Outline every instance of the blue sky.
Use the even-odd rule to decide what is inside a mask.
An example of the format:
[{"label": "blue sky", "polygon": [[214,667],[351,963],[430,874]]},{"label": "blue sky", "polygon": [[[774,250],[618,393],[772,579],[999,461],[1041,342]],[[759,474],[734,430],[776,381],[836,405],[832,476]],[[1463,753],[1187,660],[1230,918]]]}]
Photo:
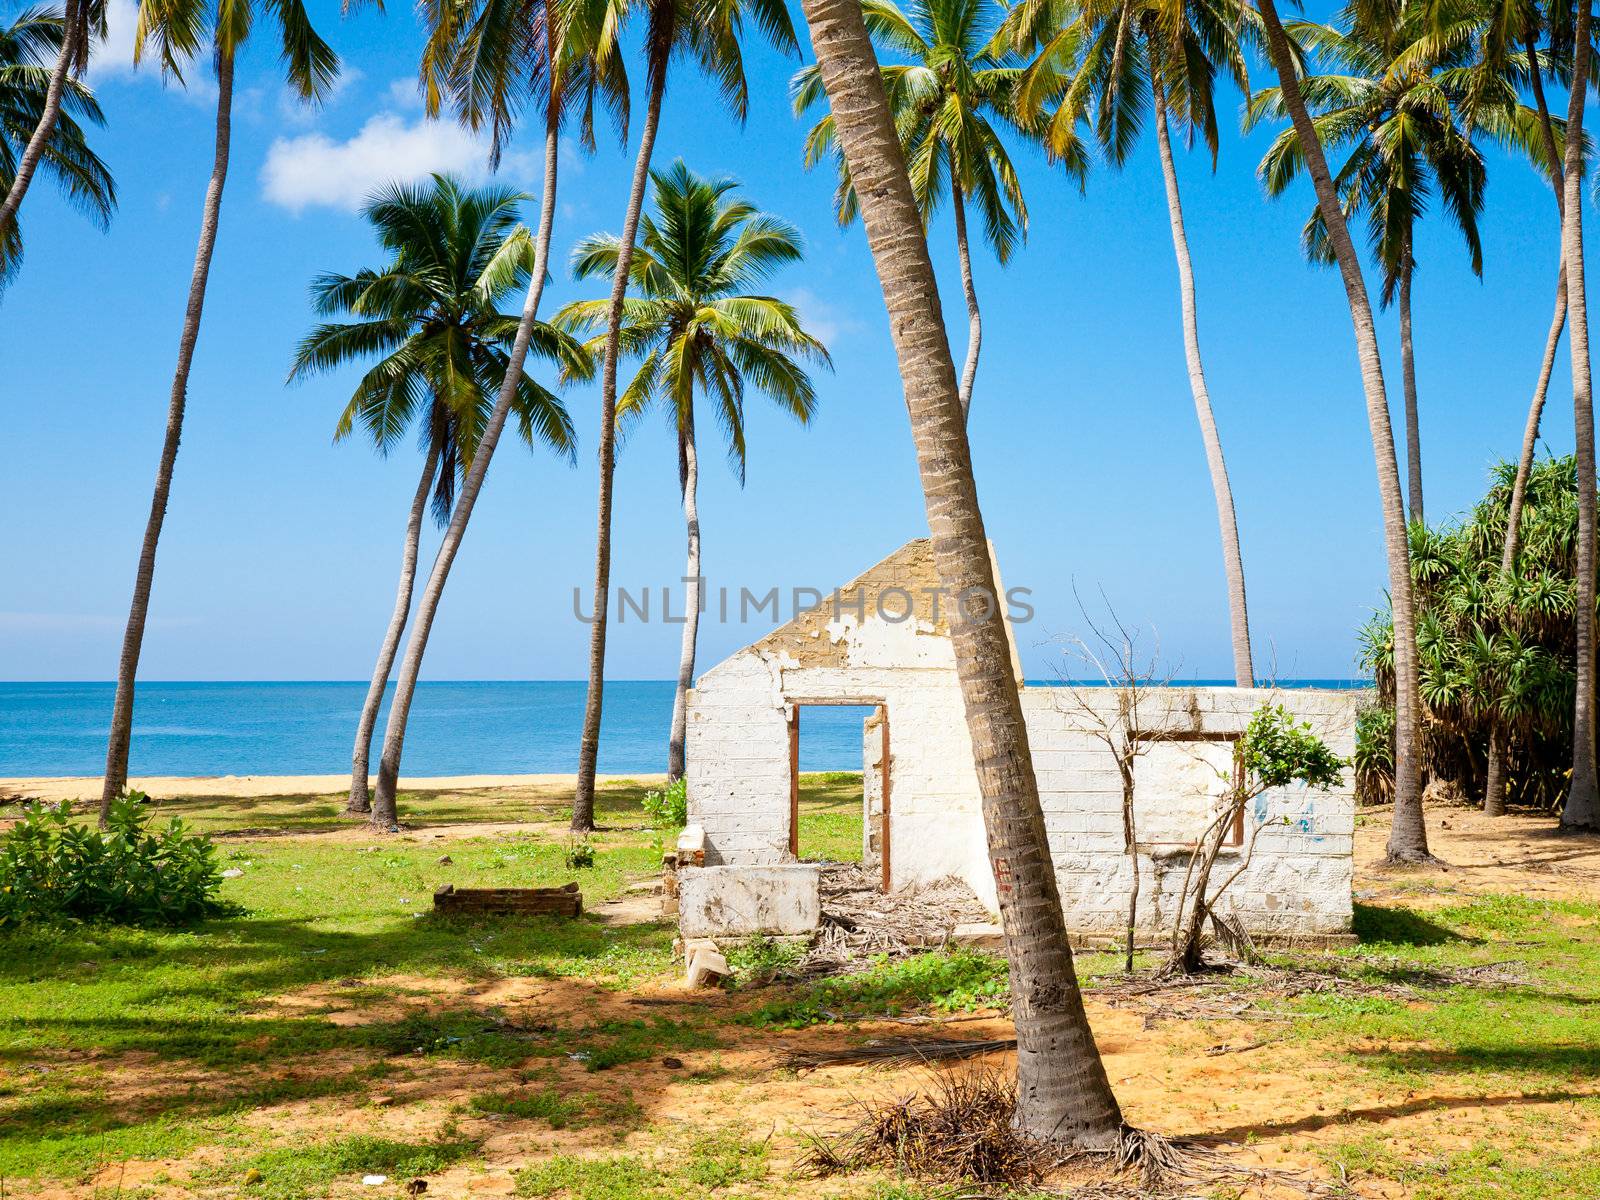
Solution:
[{"label": "blue sky", "polygon": [[[420,459],[409,445],[382,460],[363,444],[330,440],[355,373],[284,387],[292,347],[311,322],[305,289],[316,272],[376,264],[373,242],[354,211],[363,192],[389,177],[442,168],[483,176],[483,148],[453,126],[425,126],[413,85],[422,32],[408,5],[342,19],[333,3],[312,10],[345,62],[344,84],[321,112],[294,103],[264,38],[240,61],[232,168],[141,670],[144,679],[365,679],[391,603],[403,524]],[[1017,150],[1032,216],[1029,242],[1006,269],[977,254],[985,337],[971,432],[981,499],[1007,585],[1031,588],[1037,617],[1017,634],[1029,675],[1051,677],[1061,657],[1048,641],[1083,625],[1071,591],[1105,592],[1124,621],[1151,629],[1182,677],[1229,674],[1227,620],[1215,516],[1183,363],[1175,272],[1153,140],[1120,173],[1096,166],[1085,197],[1037,155]],[[187,94],[127,65],[131,2],[113,0],[113,38],[92,76],[110,120],[95,142],[118,176],[122,210],[103,236],[38,186],[24,207],[27,261],[0,306],[0,438],[8,450],[0,556],[0,679],[112,678],[157,454],[211,144],[213,87],[197,70]],[[1351,675],[1354,629],[1382,599],[1384,569],[1373,461],[1343,295],[1335,274],[1306,266],[1297,248],[1310,188],[1270,203],[1253,173],[1270,133],[1241,139],[1230,119],[1215,176],[1201,153],[1180,158],[1209,381],[1237,496],[1259,667],[1287,676]],[[819,379],[820,416],[807,431],[750,398],[748,485],[741,491],[712,444],[703,449],[704,566],[713,587],[833,586],[927,527],[878,287],[859,227],[840,232],[831,216],[832,176],[799,169],[803,125],[790,115],[785,84],[796,63],[751,46],[751,116],[741,130],[688,68],[675,71],[656,158],[738,176],[750,198],[804,230],[809,257],[773,281],[833,350],[837,371]],[[1415,319],[1429,513],[1437,519],[1472,503],[1494,458],[1515,453],[1550,312],[1557,247],[1553,201],[1527,166],[1491,152],[1484,280],[1472,277],[1458,237],[1433,218],[1420,237]],[[588,630],[573,618],[573,591],[591,580],[598,393],[575,388],[568,397],[582,441],[576,466],[506,443],[495,461],[436,623],[425,678],[581,678]],[[663,423],[651,420],[630,439],[618,463],[614,582],[635,588],[676,582],[683,556],[674,453]],[[555,242],[560,258],[581,235],[620,227],[632,154],[610,141],[592,159],[565,147]],[[677,626],[614,625],[608,673],[619,678],[666,678],[676,669]],[[931,233],[958,362],[966,339],[947,215]],[[1570,448],[1570,384],[1563,348],[1547,413],[1551,448]],[[708,666],[764,630],[709,622],[700,661]],[[514,143],[500,177],[536,191],[532,137]],[[1381,316],[1393,401],[1400,403],[1395,315]],[[559,272],[546,307],[600,292]]]}]

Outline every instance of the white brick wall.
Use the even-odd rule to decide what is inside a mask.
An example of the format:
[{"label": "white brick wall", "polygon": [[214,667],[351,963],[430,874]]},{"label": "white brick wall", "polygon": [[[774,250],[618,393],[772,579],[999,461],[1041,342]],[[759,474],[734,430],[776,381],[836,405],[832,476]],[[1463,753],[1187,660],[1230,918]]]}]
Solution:
[{"label": "white brick wall", "polygon": [[[749,649],[704,674],[690,698],[687,747],[690,819],[706,829],[708,864],[765,865],[788,861],[789,785],[788,706],[798,701],[885,702],[890,722],[891,871],[896,886],[954,874],[966,880],[991,909],[995,903],[972,755],[955,673],[934,653],[922,652],[911,667],[859,665],[868,655],[850,657],[850,666],[808,666],[787,656]],[[1084,933],[1114,933],[1124,922],[1131,870],[1123,836],[1120,775],[1110,751],[1090,731],[1085,706],[1110,722],[1117,712],[1117,695],[1109,689],[1027,688],[1022,696],[1049,838],[1070,929]],[[1220,903],[1256,934],[1342,933],[1350,929],[1354,800],[1348,775],[1330,792],[1285,788],[1258,797],[1246,819],[1245,842],[1256,841],[1250,864]],[[1173,687],[1142,693],[1140,720],[1145,729],[1237,734],[1261,704],[1276,703],[1307,722],[1344,758],[1352,754],[1357,694],[1325,691]],[[1172,846],[1145,846],[1140,838],[1140,926],[1150,932],[1169,925],[1188,857]],[[1159,781],[1137,791],[1138,810],[1154,825],[1176,828],[1193,818],[1194,796],[1173,794]],[[1233,872],[1241,852],[1226,849],[1214,875],[1220,880]]]}]

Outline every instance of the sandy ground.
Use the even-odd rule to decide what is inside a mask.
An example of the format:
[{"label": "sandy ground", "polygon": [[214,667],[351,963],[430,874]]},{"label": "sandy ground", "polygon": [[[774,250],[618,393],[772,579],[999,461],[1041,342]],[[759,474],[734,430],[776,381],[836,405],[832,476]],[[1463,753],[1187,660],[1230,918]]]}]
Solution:
[{"label": "sandy ground", "polygon": [[[633,1101],[643,1114],[638,1128],[553,1129],[541,1121],[477,1114],[467,1106],[474,1095],[529,1086],[527,1072],[426,1058],[413,1060],[381,1084],[382,1096],[311,1099],[261,1106],[246,1119],[267,1138],[338,1137],[362,1127],[393,1137],[427,1137],[452,1118],[483,1143],[481,1160],[431,1176],[427,1196],[451,1200],[513,1195],[515,1171],[554,1152],[668,1157],[699,1130],[735,1125],[759,1138],[772,1135],[772,1174],[760,1194],[833,1196],[863,1181],[801,1182],[790,1174],[806,1133],[830,1131],[865,1097],[905,1093],[928,1082],[921,1069],[841,1066],[798,1075],[778,1067],[785,1049],[834,1047],[917,1032],[968,1037],[1008,1037],[1009,1021],[985,1014],[952,1020],[944,1029],[881,1021],[787,1032],[724,1027],[725,1046],[588,1074],[566,1059],[542,1060],[538,1085]],[[1572,1106],[1581,1097],[1600,1094],[1600,1078],[1538,1093],[1491,1082],[1482,1090],[1446,1073],[1414,1089],[1352,1066],[1351,1053],[1427,1048],[1425,1042],[1340,1047],[1294,1038],[1282,1024],[1250,1012],[1233,1019],[1184,1019],[1167,1000],[1108,1002],[1091,994],[1086,1005],[1109,1076],[1130,1122],[1174,1136],[1223,1140],[1239,1166],[1286,1170],[1332,1184],[1319,1152],[1338,1140],[1377,1132],[1395,1152],[1428,1156],[1467,1148],[1496,1136],[1510,1115],[1547,1118],[1569,1150],[1600,1146],[1600,1123]],[[1389,821],[1383,810],[1363,815],[1356,839],[1356,896],[1367,903],[1415,906],[1459,902],[1461,893],[1494,892],[1556,898],[1600,893],[1600,837],[1557,835],[1551,817],[1518,815],[1492,820],[1467,809],[1433,809],[1429,815],[1430,844],[1445,866],[1392,870],[1380,867]],[[394,1018],[399,1012],[472,1006],[513,1021],[571,1024],[744,1008],[761,997],[684,992],[673,980],[613,989],[577,979],[511,978],[483,980],[398,976],[375,981],[401,993],[392,1001],[355,1003],[326,985],[285,993],[263,1002],[244,1019],[317,1012],[338,1025]],[[227,1157],[221,1147],[203,1147],[182,1159],[111,1164],[91,1182],[47,1187],[36,1200],[82,1200],[139,1182],[160,1200],[193,1196],[187,1178]],[[172,1086],[236,1088],[246,1081],[179,1064],[158,1065],[131,1056],[105,1065],[104,1093],[138,1106]],[[342,790],[340,776],[148,782],[166,794],[266,794]],[[1396,1182],[1352,1178],[1344,1196],[1400,1200],[1410,1192]],[[343,1071],[356,1063],[290,1061],[265,1070],[282,1078]],[[494,787],[506,776],[409,782],[407,787]],[[1258,1198],[1305,1195],[1298,1187],[1266,1180],[1246,1192]],[[94,780],[24,781],[39,794],[50,784],[76,796]],[[374,1194],[343,1180],[329,1196]],[[998,1072],[1014,1069],[1009,1054],[986,1060]],[[567,776],[523,777],[516,782],[568,782]]]},{"label": "sandy ground", "polygon": [[1462,807],[1431,807],[1427,819],[1430,849],[1444,866],[1389,869],[1381,867],[1390,825],[1387,807],[1363,810],[1355,838],[1355,893],[1357,900],[1381,903],[1405,896],[1405,904],[1426,904],[1430,896],[1417,885],[1430,886],[1443,903],[1451,903],[1451,893],[1503,893],[1546,899],[1570,897],[1592,900],[1600,891],[1600,836],[1560,833],[1554,816],[1520,813],[1492,819],[1478,811]]},{"label": "sandy ground", "polygon": [[[130,787],[161,798],[198,797],[254,798],[285,795],[342,793],[349,788],[349,773],[318,775],[264,775],[184,777],[156,776],[130,778]],[[575,787],[576,774],[492,774],[434,777],[401,777],[400,788],[405,791],[452,791],[535,786]],[[54,803],[66,800],[99,799],[102,785],[101,777],[53,777],[31,778],[0,778],[0,799],[32,798]],[[665,782],[665,774],[598,775],[599,782],[629,780],[640,783]],[[376,776],[370,782],[376,787]]]}]

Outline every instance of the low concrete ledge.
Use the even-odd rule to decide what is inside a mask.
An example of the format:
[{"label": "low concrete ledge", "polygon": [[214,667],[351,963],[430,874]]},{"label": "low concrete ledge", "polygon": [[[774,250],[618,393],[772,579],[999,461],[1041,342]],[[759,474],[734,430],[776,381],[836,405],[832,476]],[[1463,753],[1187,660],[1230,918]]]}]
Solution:
[{"label": "low concrete ledge", "polygon": [[[1322,951],[1350,947],[1358,944],[1358,937],[1352,932],[1311,933],[1269,932],[1250,932],[1250,942],[1259,949],[1300,950]],[[1121,950],[1125,945],[1125,933],[1097,932],[1069,930],[1068,941],[1073,950]],[[1170,931],[1153,932],[1140,928],[1135,935],[1135,949],[1165,949],[1170,947]],[[1003,951],[1003,938],[999,948]]]},{"label": "low concrete ledge", "polygon": [[679,867],[679,927],[683,939],[734,937],[757,935],[800,935],[812,933],[820,924],[820,868],[815,864],[794,863],[764,866]]}]

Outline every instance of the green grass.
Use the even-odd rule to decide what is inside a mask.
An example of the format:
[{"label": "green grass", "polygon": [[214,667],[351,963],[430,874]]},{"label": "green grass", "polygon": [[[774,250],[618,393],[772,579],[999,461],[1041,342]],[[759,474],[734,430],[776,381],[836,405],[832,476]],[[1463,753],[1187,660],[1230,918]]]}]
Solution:
[{"label": "green grass", "polygon": [[515,1176],[518,1197],[558,1197],[567,1200],[667,1200],[731,1191],[750,1195],[749,1186],[768,1180],[768,1143],[747,1138],[737,1130],[716,1130],[694,1137],[683,1151],[663,1161],[649,1161],[638,1155],[618,1155],[590,1158],[559,1153]]},{"label": "green grass", "polygon": [[880,960],[864,972],[822,980],[790,989],[786,995],[748,1014],[744,1019],[753,1025],[791,1028],[878,1015],[891,1015],[926,1006],[941,1011],[968,1011],[1004,1002],[1007,992],[1006,963],[1001,957],[968,950],[924,954],[893,961]]},{"label": "green grass", "polygon": [[859,773],[833,772],[802,776],[800,787],[801,818],[799,844],[801,858],[808,861],[860,862],[863,856],[863,797],[862,778]]},{"label": "green grass", "polygon": [[[1498,1115],[1494,1136],[1460,1150],[1442,1152],[1430,1147],[1396,1146],[1388,1135],[1374,1133],[1341,1141],[1323,1154],[1325,1161],[1357,1183],[1368,1177],[1402,1184],[1409,1200],[1550,1200],[1555,1197],[1600,1197],[1600,1161],[1591,1150],[1564,1148],[1571,1131],[1564,1117],[1552,1118],[1536,1113],[1530,1115]],[[1590,1098],[1576,1103],[1570,1113],[1600,1119],[1600,1101]]]},{"label": "green grass", "polygon": [[604,1125],[621,1134],[638,1126],[643,1118],[642,1108],[630,1097],[603,1097],[590,1093],[566,1094],[552,1086],[536,1090],[528,1089],[483,1094],[472,1098],[471,1107],[478,1113],[500,1115],[526,1120],[540,1120],[554,1129],[581,1128]]},{"label": "green grass", "polygon": [[[1555,1093],[1600,1074],[1600,1043],[1595,1036],[1595,1009],[1600,1000],[1600,904],[1491,895],[1421,912],[1402,909],[1376,910],[1357,905],[1362,944],[1341,954],[1344,967],[1357,977],[1420,987],[1424,1005],[1380,997],[1305,995],[1286,1004],[1287,1011],[1317,1018],[1288,1027],[1294,1037],[1343,1046],[1346,1059],[1402,1088],[1434,1086],[1445,1080],[1451,1088],[1543,1088]],[[1431,987],[1425,972],[1502,963],[1525,977],[1525,982],[1486,987]]]},{"label": "green grass", "polygon": [[[388,1130],[372,1096],[400,1092],[411,1074],[448,1074],[454,1062],[504,1073],[455,1097],[461,1122],[484,1134],[484,1116],[536,1122],[550,1130],[610,1130],[639,1152],[588,1157],[544,1152],[516,1179],[520,1194],[568,1200],[676,1200],[676,1196],[778,1196],[797,1189],[774,1176],[765,1143],[738,1131],[679,1136],[628,1066],[691,1050],[706,1053],[672,1080],[709,1083],[731,1075],[713,1052],[758,1038],[757,1028],[796,1027],[916,1011],[963,1011],[1005,1003],[1006,969],[999,957],[970,952],[924,954],[847,977],[617,1018],[568,1006],[548,1016],[529,1004],[504,1010],[442,982],[486,984],[512,977],[551,979],[601,995],[674,973],[669,925],[610,927],[593,918],[458,922],[431,917],[435,885],[546,885],[578,879],[591,908],[658,869],[658,846],[637,805],[648,781],[603,790],[593,868],[567,868],[566,797],[557,788],[403,796],[403,817],[439,836],[422,841],[314,837],[323,828],[345,828],[336,796],[158,804],[220,834],[224,865],[244,872],[223,888],[244,914],[178,932],[78,925],[0,937],[0,1174],[6,1197],[30,1195],[28,1180],[82,1180],[118,1160],[177,1158],[211,1147],[197,1185],[227,1200],[288,1200],[360,1192],[359,1175],[379,1172],[398,1182],[476,1158],[478,1143],[449,1124]],[[1329,993],[1276,1002],[1237,982],[1237,997],[1298,1020],[1271,1022],[1270,1034],[1308,1050],[1333,1089],[1356,1080],[1403,1112],[1480,1110],[1496,1118],[1466,1142],[1406,1140],[1407,1125],[1372,1129],[1391,1105],[1350,1116],[1319,1145],[1330,1164],[1419,1200],[1518,1200],[1600,1195],[1599,1168],[1562,1122],[1600,1123],[1592,1081],[1600,1074],[1600,903],[1470,895],[1419,883],[1402,906],[1356,905],[1357,945],[1332,959],[1346,975],[1415,989],[1402,999]],[[803,779],[801,847],[808,856],[859,857],[861,834],[859,775]],[[349,1116],[342,1130],[394,1135],[275,1139],[254,1111],[289,1101]],[[1430,972],[1494,964],[1510,966],[1522,979],[1492,986],[1444,986]],[[887,1180],[862,1180],[840,1200],[923,1200],[945,1194]],[[788,952],[775,943],[735,954],[745,979],[779,964]],[[1080,954],[1076,963],[1088,989],[1120,969],[1117,954]],[[504,820],[542,823],[479,837],[452,825]],[[283,829],[296,836],[242,839],[242,829]],[[138,1096],[118,1090],[137,1071]],[[364,1009],[369,1021],[331,1020]]]},{"label": "green grass", "polygon": [[[156,801],[156,816],[177,814],[220,837],[223,866],[244,872],[223,884],[223,898],[243,906],[242,916],[175,931],[77,925],[0,936],[0,1179],[81,1178],[109,1160],[179,1156],[198,1145],[240,1137],[239,1115],[263,1105],[302,1098],[365,1098],[377,1080],[422,1056],[501,1067],[568,1054],[597,1072],[676,1051],[720,1045],[706,1018],[596,1022],[527,1030],[466,997],[446,1002],[408,996],[390,978],[403,975],[484,981],[518,976],[574,979],[601,990],[619,988],[672,970],[670,925],[610,927],[593,918],[465,921],[432,917],[431,894],[441,882],[467,886],[537,886],[580,881],[587,907],[621,895],[630,880],[659,871],[659,850],[637,804],[651,783],[607,783],[600,794],[595,866],[578,871],[565,866],[567,794],[548,788],[401,796],[402,818],[443,835],[426,841],[227,836],[264,827],[301,835],[348,826],[336,797]],[[109,1095],[108,1067],[129,1054],[206,1078],[130,1105]],[[452,822],[556,819],[547,829],[468,837],[451,834]],[[326,1010],[390,1005],[414,1010],[355,1025],[330,1022]],[[327,1007],[275,1008],[272,998],[311,989],[326,997]],[[836,819],[807,800],[801,834],[810,842],[814,819]],[[18,1069],[49,1062],[47,1073]]]},{"label": "green grass", "polygon": [[266,1200],[310,1200],[327,1195],[327,1186],[344,1177],[356,1181],[366,1174],[380,1174],[402,1183],[414,1177],[424,1176],[476,1155],[479,1143],[456,1135],[422,1142],[407,1142],[378,1137],[359,1135],[340,1139],[320,1141],[310,1139],[275,1148],[206,1173],[202,1180],[235,1184],[244,1196]]}]

